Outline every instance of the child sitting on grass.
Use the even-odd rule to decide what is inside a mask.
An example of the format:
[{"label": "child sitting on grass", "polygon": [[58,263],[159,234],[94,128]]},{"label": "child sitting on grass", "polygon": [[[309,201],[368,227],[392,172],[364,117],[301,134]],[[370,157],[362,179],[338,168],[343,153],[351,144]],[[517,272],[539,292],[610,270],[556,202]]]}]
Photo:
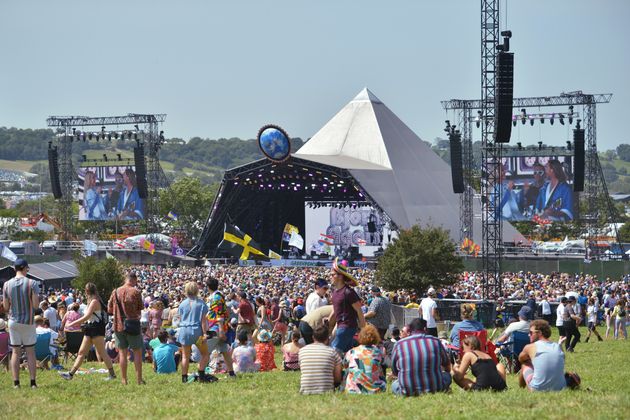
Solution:
[{"label": "child sitting on grass", "polygon": [[256,363],[260,365],[260,372],[271,371],[277,367],[274,360],[275,350],[272,340],[271,332],[265,329],[261,329],[256,336],[256,333],[253,338],[255,344],[256,358]]}]

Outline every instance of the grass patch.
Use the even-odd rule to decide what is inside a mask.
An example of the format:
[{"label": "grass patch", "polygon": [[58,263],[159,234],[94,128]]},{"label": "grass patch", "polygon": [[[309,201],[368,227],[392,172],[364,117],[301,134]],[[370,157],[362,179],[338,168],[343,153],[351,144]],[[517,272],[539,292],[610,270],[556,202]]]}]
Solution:
[{"label": "grass patch", "polygon": [[[68,417],[79,418],[184,417],[201,418],[210,415],[234,418],[416,418],[420,415],[426,418],[586,418],[619,419],[630,418],[630,386],[627,377],[628,361],[628,341],[606,341],[600,342],[580,343],[575,353],[566,355],[566,370],[576,370],[582,378],[582,389],[577,391],[564,391],[557,393],[532,393],[519,389],[515,375],[508,375],[509,391],[502,393],[467,393],[455,386],[450,394],[428,395],[417,398],[398,398],[389,393],[372,396],[333,394],[314,396],[302,396],[298,393],[300,372],[275,372],[243,375],[234,380],[224,379],[214,384],[181,384],[180,375],[155,375],[145,363],[146,386],[130,385],[124,386],[118,382],[103,382],[104,375],[95,374],[78,376],[72,381],[64,381],[53,371],[38,371],[39,390],[31,390],[24,386],[18,390],[12,390],[10,374],[0,373],[0,409],[4,418]],[[26,372],[21,372],[22,384],[28,384]],[[91,364],[85,366],[101,368],[100,364]],[[277,362],[282,358],[277,352]]]},{"label": "grass patch", "polygon": [[7,170],[22,172],[30,172],[31,167],[37,163],[43,163],[48,161],[40,160],[18,160],[14,161],[10,160],[4,160],[0,159],[0,168]]}]

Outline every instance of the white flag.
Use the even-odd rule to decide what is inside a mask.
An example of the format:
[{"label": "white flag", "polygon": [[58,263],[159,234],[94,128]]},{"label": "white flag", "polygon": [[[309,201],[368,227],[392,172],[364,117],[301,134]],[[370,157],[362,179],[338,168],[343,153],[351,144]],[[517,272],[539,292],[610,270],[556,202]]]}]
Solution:
[{"label": "white flag", "polygon": [[302,237],[302,236],[295,232],[292,232],[291,235],[289,242],[289,245],[297,248],[301,250],[303,249],[304,245],[304,241]]},{"label": "white flag", "polygon": [[95,242],[88,240],[84,240],[84,251],[85,249],[87,255],[90,256],[97,251],[97,245]]},{"label": "white flag", "polygon": [[114,256],[107,251],[106,252],[106,258],[111,259],[117,259]]},{"label": "white flag", "polygon": [[18,258],[16,254],[7,247],[1,244],[0,245],[1,253],[0,255],[8,260],[12,262],[15,262]]}]

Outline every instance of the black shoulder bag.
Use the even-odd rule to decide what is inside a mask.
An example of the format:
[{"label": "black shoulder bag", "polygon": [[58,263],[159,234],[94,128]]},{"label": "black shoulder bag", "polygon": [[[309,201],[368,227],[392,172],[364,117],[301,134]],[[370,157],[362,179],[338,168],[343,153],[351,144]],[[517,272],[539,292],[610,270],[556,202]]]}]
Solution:
[{"label": "black shoulder bag", "polygon": [[124,326],[124,332],[129,335],[135,336],[141,334],[141,327],[140,320],[127,319],[127,317],[123,307],[120,302],[118,298],[118,290],[116,290],[115,296],[116,302],[120,311]]}]

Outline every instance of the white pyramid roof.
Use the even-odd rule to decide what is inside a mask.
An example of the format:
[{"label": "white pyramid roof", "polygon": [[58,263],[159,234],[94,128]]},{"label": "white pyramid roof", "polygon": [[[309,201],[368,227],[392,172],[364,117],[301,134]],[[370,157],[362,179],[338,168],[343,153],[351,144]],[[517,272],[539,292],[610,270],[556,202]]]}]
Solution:
[{"label": "white pyramid roof", "polygon": [[[327,123],[301,148],[295,153],[297,157],[337,167],[348,169],[366,191],[400,228],[408,228],[415,224],[428,225],[439,225],[449,230],[454,241],[459,241],[459,196],[453,193],[450,167],[384,104],[371,92],[366,87]],[[520,241],[525,239],[508,223],[504,223],[504,241]],[[476,218],[474,229],[474,240],[480,244],[481,238],[480,220]],[[478,216],[481,212],[480,205],[477,200],[474,211]]]}]

